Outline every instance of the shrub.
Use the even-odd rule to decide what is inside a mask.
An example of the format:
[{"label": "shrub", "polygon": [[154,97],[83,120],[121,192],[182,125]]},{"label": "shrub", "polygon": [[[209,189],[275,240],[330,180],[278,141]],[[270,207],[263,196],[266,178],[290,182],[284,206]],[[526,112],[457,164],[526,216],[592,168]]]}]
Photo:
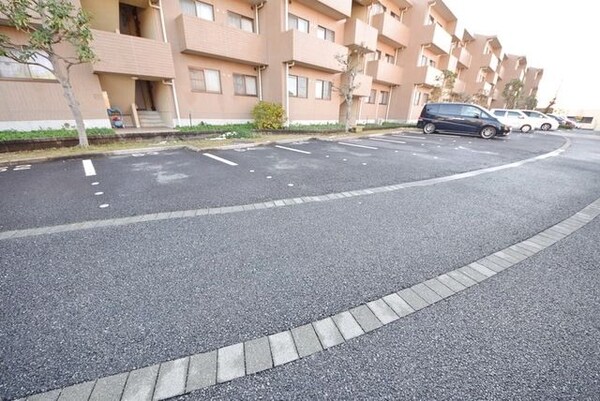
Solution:
[{"label": "shrub", "polygon": [[283,107],[279,104],[269,102],[261,101],[253,109],[252,114],[255,121],[255,124],[258,129],[282,129],[285,121],[284,111]]}]

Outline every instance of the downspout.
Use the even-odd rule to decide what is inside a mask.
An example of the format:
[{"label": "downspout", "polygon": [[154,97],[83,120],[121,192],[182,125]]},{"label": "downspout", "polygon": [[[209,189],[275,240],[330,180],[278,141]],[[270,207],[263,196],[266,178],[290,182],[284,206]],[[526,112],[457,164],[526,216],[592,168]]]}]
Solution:
[{"label": "downspout", "polygon": [[285,77],[284,81],[285,99],[285,105],[286,121],[285,125],[289,127],[290,115],[289,108],[290,100],[288,84],[289,70],[289,68],[293,66],[295,62],[291,61],[293,62],[285,62]]},{"label": "downspout", "polygon": [[388,102],[386,109],[385,121],[387,122],[389,114],[389,111],[391,103],[392,96],[393,90],[395,86],[390,86],[390,88]]},{"label": "downspout", "polygon": [[259,101],[262,101],[263,99],[262,79],[262,72],[265,68],[266,70],[266,66],[262,65],[261,66],[257,66],[258,78],[258,93]]},{"label": "downspout", "polygon": [[284,32],[287,32],[289,29],[289,7],[288,0],[283,0],[284,2]]},{"label": "downspout", "polygon": [[[172,94],[174,102],[176,116],[178,125],[180,126],[182,125],[179,106],[177,94],[175,84],[175,79],[173,78],[168,82],[163,79],[163,84],[170,85],[172,90]],[[162,7],[162,2],[160,2],[156,5],[152,4],[152,0],[149,0],[148,6],[159,11],[160,20],[163,39],[164,43],[168,43],[165,21],[164,14]]]},{"label": "downspout", "polygon": [[259,19],[259,15],[258,11],[264,6],[265,2],[262,2],[254,7],[255,11],[255,32],[256,34],[260,34],[260,31],[259,26],[260,28]]}]

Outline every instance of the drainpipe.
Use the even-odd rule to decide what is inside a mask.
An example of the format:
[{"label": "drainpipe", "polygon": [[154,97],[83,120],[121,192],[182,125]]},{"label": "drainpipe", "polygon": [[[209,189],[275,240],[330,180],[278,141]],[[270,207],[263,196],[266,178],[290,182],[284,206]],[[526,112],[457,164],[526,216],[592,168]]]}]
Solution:
[{"label": "drainpipe", "polygon": [[259,31],[259,15],[258,11],[263,7],[265,3],[263,2],[254,7],[255,11],[255,33],[257,34],[261,33]]},{"label": "drainpipe", "polygon": [[266,69],[266,66],[262,65],[256,67],[258,74],[258,95],[259,101],[262,101],[263,99],[262,80],[262,71]]},{"label": "drainpipe", "polygon": [[[285,81],[284,85],[285,95],[285,105],[286,121],[285,126],[289,126],[290,117],[289,106],[290,102],[289,101],[289,90],[288,85],[289,69],[295,64],[292,60],[292,62],[285,62],[285,77],[284,81]],[[286,3],[287,5],[287,0]]]},{"label": "drainpipe", "polygon": [[360,97],[359,102],[359,106],[358,115],[357,124],[361,121],[362,111],[363,106],[364,102],[364,98],[362,97]]},{"label": "drainpipe", "polygon": [[[178,125],[180,126],[182,125],[180,112],[177,94],[175,84],[175,80],[173,77],[169,82],[162,80],[163,84],[171,86],[175,109],[176,116]],[[159,1],[158,5],[152,4],[152,0],[149,0],[148,6],[159,11],[160,20],[163,39],[163,43],[168,43],[164,14],[162,7],[162,2]]]},{"label": "drainpipe", "polygon": [[388,103],[386,109],[385,121],[389,120],[388,119],[392,96],[393,90],[395,86],[390,86],[389,96],[388,99]]}]

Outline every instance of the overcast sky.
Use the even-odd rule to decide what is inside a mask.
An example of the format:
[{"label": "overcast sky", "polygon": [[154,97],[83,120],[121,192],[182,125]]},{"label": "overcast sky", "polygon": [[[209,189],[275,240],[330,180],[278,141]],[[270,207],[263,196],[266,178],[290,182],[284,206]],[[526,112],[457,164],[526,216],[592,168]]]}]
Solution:
[{"label": "overcast sky", "polygon": [[544,73],[538,95],[539,107],[545,107],[558,91],[557,106],[562,109],[572,110],[583,109],[600,109],[600,2],[596,0],[579,0],[557,1],[534,0],[443,0],[463,23],[466,29],[472,33],[489,34],[498,36],[506,53],[527,55],[528,66],[544,68]]}]

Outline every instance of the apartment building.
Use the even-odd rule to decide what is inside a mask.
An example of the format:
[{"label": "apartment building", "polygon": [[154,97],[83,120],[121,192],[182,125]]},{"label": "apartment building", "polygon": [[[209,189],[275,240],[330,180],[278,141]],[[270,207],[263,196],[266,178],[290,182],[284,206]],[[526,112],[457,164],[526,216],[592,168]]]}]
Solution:
[{"label": "apartment building", "polygon": [[527,60],[525,56],[508,54],[505,54],[500,66],[498,73],[499,78],[495,90],[500,94],[495,96],[491,104],[491,107],[496,108],[503,108],[507,107],[506,100],[501,96],[507,83],[508,83],[515,79],[524,82],[527,68]]},{"label": "apartment building", "polygon": [[538,90],[539,85],[541,80],[543,76],[544,70],[540,68],[527,67],[524,80],[523,96],[527,97],[530,96],[535,96]]},{"label": "apartment building", "polygon": [[[339,91],[350,84],[343,61],[356,69],[350,117],[351,122],[414,121],[440,81],[444,69],[457,73],[451,98],[464,100],[467,94],[484,96],[487,106],[499,95],[494,90],[499,78],[502,47],[497,37],[470,34],[441,0],[158,0],[71,0],[90,14],[94,49],[99,59],[95,63],[74,67],[73,84],[87,127],[108,127],[107,108],[118,108],[125,116],[126,126],[147,127],[244,122],[252,119],[251,110],[261,100],[283,104],[289,123],[332,123],[345,119],[347,107]],[[0,129],[57,128],[73,122],[59,85],[52,75],[38,68],[20,65],[3,58],[0,63]],[[528,68],[526,81],[530,88],[537,88],[541,75]],[[0,22],[0,31],[16,38],[19,33]]]}]

